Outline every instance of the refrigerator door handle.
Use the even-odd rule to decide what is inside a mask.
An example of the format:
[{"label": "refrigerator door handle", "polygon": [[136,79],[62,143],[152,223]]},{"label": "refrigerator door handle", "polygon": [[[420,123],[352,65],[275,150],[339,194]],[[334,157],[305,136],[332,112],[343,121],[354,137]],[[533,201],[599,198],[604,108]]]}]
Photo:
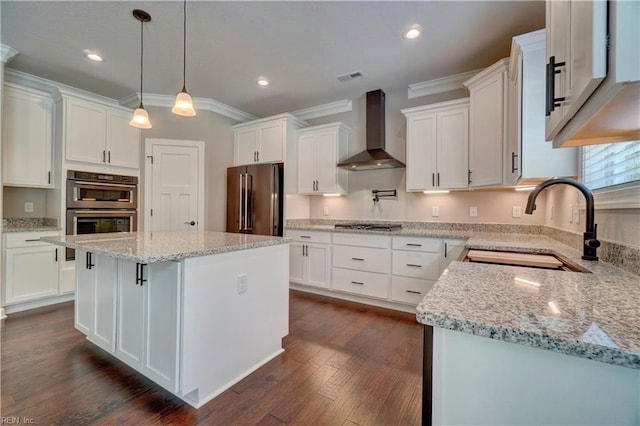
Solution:
[{"label": "refrigerator door handle", "polygon": [[245,172],[245,212],[244,210],[245,218],[244,218],[245,222],[244,231],[252,231],[252,224],[253,206],[251,203],[251,199],[253,192],[252,183],[253,185],[253,176]]},{"label": "refrigerator door handle", "polygon": [[238,204],[239,208],[238,215],[238,227],[239,231],[243,231],[243,205],[244,201],[243,194],[243,173],[239,174],[239,195]]}]

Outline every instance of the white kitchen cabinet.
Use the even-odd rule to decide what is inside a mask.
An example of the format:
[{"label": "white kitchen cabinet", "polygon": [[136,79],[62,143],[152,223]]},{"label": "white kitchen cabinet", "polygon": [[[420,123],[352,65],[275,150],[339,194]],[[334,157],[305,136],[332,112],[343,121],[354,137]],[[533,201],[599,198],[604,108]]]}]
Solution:
[{"label": "white kitchen cabinet", "polygon": [[178,386],[179,314],[178,310],[180,293],[180,262],[161,262],[147,265],[121,260],[119,262],[117,327],[117,341],[115,347],[115,355],[128,364],[170,391],[177,392]]},{"label": "white kitchen cabinet", "polygon": [[584,1],[574,0],[547,0],[546,5],[547,51],[547,71],[550,82],[546,121],[546,140],[552,140],[575,114],[606,76],[607,68],[607,1],[603,0]]},{"label": "white kitchen cabinet", "polygon": [[331,233],[313,232],[287,231],[287,237],[292,238],[293,242],[290,245],[290,282],[324,288],[330,288],[331,246]]},{"label": "white kitchen cabinet", "polygon": [[76,282],[75,327],[86,335],[90,341],[108,352],[114,353],[116,342],[116,297],[117,259],[84,251],[76,251]]},{"label": "white kitchen cabinet", "polygon": [[457,189],[466,188],[468,184],[469,108],[469,98],[401,110],[407,120],[407,152],[406,187],[407,191],[419,191],[439,189]]},{"label": "white kitchen cabinet", "polygon": [[508,115],[507,100],[507,74],[509,58],[501,60],[464,82],[470,93],[469,135],[469,186],[473,188],[482,187],[501,186],[503,182],[503,156],[507,131],[507,119]]},{"label": "white kitchen cabinet", "polygon": [[62,250],[50,244],[40,241],[40,237],[53,236],[58,236],[59,232],[22,232],[18,233],[9,233],[5,235],[4,248],[4,272],[5,276],[3,304],[9,305],[28,302],[58,295],[58,260],[63,254]]},{"label": "white kitchen cabinet", "polygon": [[392,245],[393,249],[392,258],[391,299],[392,301],[414,305],[418,305],[426,293],[435,283],[441,272],[440,263],[442,248],[442,240],[430,238],[408,237],[393,237]]},{"label": "white kitchen cabinet", "polygon": [[281,114],[276,116],[244,123],[233,126],[234,132],[234,165],[243,165],[259,163],[287,162],[288,144],[295,144],[295,129],[306,124],[289,114]]},{"label": "white kitchen cabinet", "polygon": [[578,155],[576,148],[553,149],[552,145],[544,140],[545,119],[541,112],[544,108],[545,96],[545,29],[513,37],[510,60],[509,82],[509,134],[505,156],[504,172],[506,185],[514,185],[530,179],[540,180],[554,176],[576,176]]},{"label": "white kitchen cabinet", "polygon": [[338,122],[324,125],[310,127],[298,130],[298,194],[313,194],[334,193],[345,194],[347,190],[347,170],[335,166],[340,159],[346,156],[348,151],[348,137],[350,128],[342,123]]},{"label": "white kitchen cabinet", "polygon": [[21,86],[10,84],[5,84],[3,92],[2,139],[2,185],[51,188],[53,184],[52,176],[53,170],[52,156],[53,136],[53,100],[49,94]]},{"label": "white kitchen cabinet", "polygon": [[443,242],[443,246],[442,255],[440,261],[440,275],[448,267],[451,262],[457,260],[465,248],[466,246],[466,240],[456,239],[444,239]]},{"label": "white kitchen cabinet", "polygon": [[139,162],[140,130],[129,125],[130,113],[96,103],[71,97],[65,97],[65,157],[67,161],[86,163],[108,167],[120,167],[138,169],[140,166]]}]

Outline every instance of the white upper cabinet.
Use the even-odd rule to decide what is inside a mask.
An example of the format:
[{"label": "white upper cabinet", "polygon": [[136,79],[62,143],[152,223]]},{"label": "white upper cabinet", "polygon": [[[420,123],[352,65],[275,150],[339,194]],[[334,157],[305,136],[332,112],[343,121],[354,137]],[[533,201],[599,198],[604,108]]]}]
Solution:
[{"label": "white upper cabinet", "polygon": [[348,154],[348,136],[350,128],[342,123],[337,122],[324,125],[310,127],[298,130],[298,194],[315,194],[334,193],[345,194],[347,190],[347,171],[336,166],[339,160]]},{"label": "white upper cabinet", "polygon": [[469,98],[401,110],[407,119],[406,191],[419,191],[439,189],[457,189],[466,188],[468,182],[469,109]]},{"label": "white upper cabinet", "polygon": [[2,140],[3,160],[2,165],[4,185],[51,188],[53,184],[52,173],[53,115],[53,101],[49,94],[11,84],[5,84],[3,94]]},{"label": "white upper cabinet", "polygon": [[544,109],[545,96],[545,29],[512,38],[509,77],[509,134],[505,156],[505,185],[515,185],[526,179],[542,179],[554,176],[577,176],[577,153],[575,148],[553,149],[552,144],[545,141],[544,131],[545,127]]},{"label": "white upper cabinet", "polygon": [[469,187],[481,187],[500,186],[503,182],[503,159],[504,145],[507,135],[507,74],[509,58],[501,60],[463,83],[470,91],[470,114],[469,131],[470,135],[469,152]]},{"label": "white upper cabinet", "polygon": [[573,116],[604,78],[606,73],[606,0],[580,1],[573,0],[563,1],[555,1],[546,2],[546,26],[548,30],[547,53],[547,71],[550,82],[547,108],[546,131],[546,139],[552,139]]},{"label": "white upper cabinet", "polygon": [[140,130],[129,125],[130,113],[104,106],[100,104],[71,97],[65,97],[65,139],[66,153],[65,157],[67,161],[95,164],[104,166],[121,167],[139,169]]}]

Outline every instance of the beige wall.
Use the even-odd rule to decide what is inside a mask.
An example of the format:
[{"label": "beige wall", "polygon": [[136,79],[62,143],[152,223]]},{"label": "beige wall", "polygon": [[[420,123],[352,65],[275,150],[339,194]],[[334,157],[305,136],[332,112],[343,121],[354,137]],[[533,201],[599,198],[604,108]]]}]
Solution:
[{"label": "beige wall", "polygon": [[[142,148],[141,158],[144,158],[144,139],[149,138],[156,138],[194,140],[204,141],[205,145],[205,230],[212,231],[224,231],[226,226],[226,169],[233,164],[233,132],[230,126],[235,123],[233,120],[209,111],[198,111],[196,117],[182,117],[172,114],[169,108],[147,107],[153,125],[152,129],[142,131]],[[141,193],[143,193],[144,177],[144,165],[141,170]],[[147,159],[142,164],[147,165]],[[144,208],[144,202],[140,208]],[[141,214],[141,219],[145,216]]]},{"label": "beige wall", "polygon": [[[50,217],[57,217],[57,212],[47,212],[47,197],[52,194],[52,190],[42,189],[23,188],[13,187],[3,187],[3,211],[2,213],[4,218],[31,217],[35,218]],[[32,202],[34,205],[34,210],[31,214],[24,211],[24,202]]]}]

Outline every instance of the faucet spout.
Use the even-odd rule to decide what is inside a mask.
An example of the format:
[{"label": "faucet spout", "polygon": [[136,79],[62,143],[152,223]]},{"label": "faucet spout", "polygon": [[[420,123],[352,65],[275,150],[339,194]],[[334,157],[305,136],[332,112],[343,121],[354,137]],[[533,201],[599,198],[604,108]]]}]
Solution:
[{"label": "faucet spout", "polygon": [[543,182],[536,186],[529,195],[525,211],[526,214],[532,214],[536,207],[535,200],[541,191],[550,186],[558,184],[565,184],[576,188],[584,195],[586,202],[586,227],[584,235],[583,259],[597,261],[598,259],[596,249],[601,245],[597,238],[597,226],[594,219],[595,213],[594,200],[592,192],[583,184],[575,180],[567,178],[554,178]]}]

